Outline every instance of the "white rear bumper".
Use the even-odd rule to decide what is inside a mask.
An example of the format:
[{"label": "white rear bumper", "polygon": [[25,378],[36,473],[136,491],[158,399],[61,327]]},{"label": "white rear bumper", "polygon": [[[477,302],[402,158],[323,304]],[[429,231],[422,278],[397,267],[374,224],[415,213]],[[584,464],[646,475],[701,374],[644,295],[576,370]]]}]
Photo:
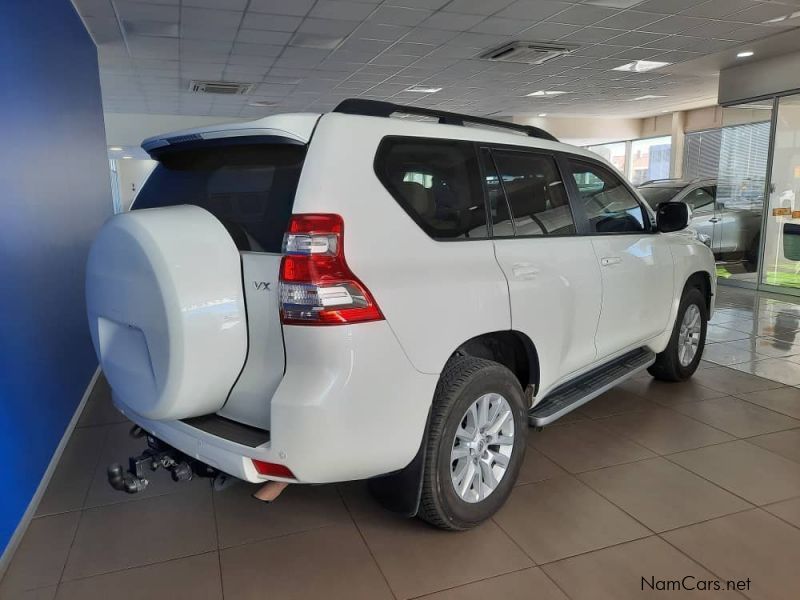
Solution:
[{"label": "white rear bumper", "polygon": [[140,416],[114,398],[118,408],[130,419],[158,438],[197,459],[233,476],[253,482],[282,478],[260,476],[253,467],[252,459],[284,465],[293,472],[299,483],[324,483],[368,478],[401,469],[411,461],[419,449],[438,375],[424,374],[414,369],[385,321],[330,327],[284,326],[287,370],[271,402],[271,440],[262,445],[251,447],[205,432],[180,421],[153,421]]}]

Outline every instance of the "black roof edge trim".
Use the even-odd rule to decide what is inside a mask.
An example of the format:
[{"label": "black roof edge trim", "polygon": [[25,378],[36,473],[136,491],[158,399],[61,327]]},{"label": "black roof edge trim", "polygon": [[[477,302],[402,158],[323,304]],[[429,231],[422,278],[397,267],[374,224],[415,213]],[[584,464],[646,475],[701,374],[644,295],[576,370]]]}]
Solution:
[{"label": "black roof edge trim", "polygon": [[440,124],[457,125],[462,126],[469,123],[491,127],[507,129],[526,134],[528,136],[558,142],[558,138],[541,128],[486,118],[420,107],[401,105],[383,101],[350,98],[342,101],[334,108],[333,112],[355,115],[381,117],[388,117],[395,113],[399,113],[436,118]]}]

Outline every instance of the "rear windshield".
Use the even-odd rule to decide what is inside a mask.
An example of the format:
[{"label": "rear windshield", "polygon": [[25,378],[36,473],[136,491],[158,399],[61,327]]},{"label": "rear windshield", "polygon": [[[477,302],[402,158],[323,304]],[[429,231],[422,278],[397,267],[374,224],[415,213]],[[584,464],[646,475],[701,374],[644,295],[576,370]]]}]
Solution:
[{"label": "rear windshield", "polygon": [[291,213],[295,194],[306,152],[306,146],[278,144],[244,144],[166,151],[158,157],[159,163],[139,193],[133,206],[134,210],[187,204],[199,206],[209,211],[222,222],[240,250],[279,253]]},{"label": "rear windshield", "polygon": [[640,187],[637,189],[650,206],[654,210],[663,202],[671,200],[682,191],[683,187]]}]

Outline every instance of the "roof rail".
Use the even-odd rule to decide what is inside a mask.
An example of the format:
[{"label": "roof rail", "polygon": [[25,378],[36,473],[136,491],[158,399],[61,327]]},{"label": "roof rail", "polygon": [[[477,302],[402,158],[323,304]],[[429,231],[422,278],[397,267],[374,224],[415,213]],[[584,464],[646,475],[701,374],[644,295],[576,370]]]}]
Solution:
[{"label": "roof rail", "polygon": [[382,117],[388,117],[395,113],[399,113],[436,118],[440,124],[457,125],[462,126],[468,123],[512,130],[534,137],[551,141],[558,142],[557,138],[541,128],[474,116],[419,107],[401,105],[382,101],[351,98],[342,101],[334,108],[333,112],[356,115]]}]

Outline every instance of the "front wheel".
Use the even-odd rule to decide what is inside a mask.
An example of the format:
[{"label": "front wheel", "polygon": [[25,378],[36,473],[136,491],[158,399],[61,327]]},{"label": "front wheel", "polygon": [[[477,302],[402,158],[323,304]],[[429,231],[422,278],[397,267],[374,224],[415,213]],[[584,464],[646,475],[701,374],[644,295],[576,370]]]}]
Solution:
[{"label": "front wheel", "polygon": [[452,530],[465,530],[475,526],[492,516],[502,505],[510,493],[524,458],[528,425],[526,406],[522,389],[516,377],[510,370],[496,362],[467,356],[451,360],[443,372],[436,390],[431,415],[419,513],[422,519],[440,528]]},{"label": "front wheel", "polygon": [[670,341],[666,349],[658,355],[655,362],[648,370],[654,378],[665,381],[684,381],[691,377],[697,368],[701,359],[706,337],[708,316],[708,309],[704,295],[699,288],[694,287],[686,290],[681,300],[675,324]]}]

